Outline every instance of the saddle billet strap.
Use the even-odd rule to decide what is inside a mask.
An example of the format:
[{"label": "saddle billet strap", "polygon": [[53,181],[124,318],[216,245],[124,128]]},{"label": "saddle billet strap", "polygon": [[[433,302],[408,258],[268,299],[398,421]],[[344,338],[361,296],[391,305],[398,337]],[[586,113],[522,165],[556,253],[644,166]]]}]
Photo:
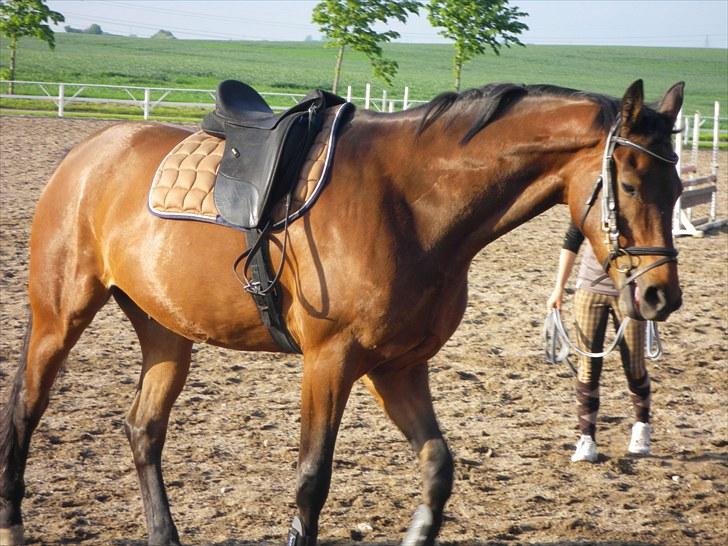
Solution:
[{"label": "saddle billet strap", "polygon": [[264,286],[260,283],[250,282],[247,276],[247,272],[255,255],[261,252],[261,248],[269,241],[273,228],[270,221],[266,224],[262,230],[258,230],[258,236],[254,245],[244,252],[241,255],[234,263],[234,270],[237,271],[237,266],[242,258],[247,256],[242,272],[244,288],[249,293],[263,296],[272,289],[277,283],[284,267],[289,235],[288,229],[290,216],[289,213],[292,196],[290,192],[286,195],[286,200],[284,232],[284,238],[281,259],[278,268],[274,277],[268,284]]}]

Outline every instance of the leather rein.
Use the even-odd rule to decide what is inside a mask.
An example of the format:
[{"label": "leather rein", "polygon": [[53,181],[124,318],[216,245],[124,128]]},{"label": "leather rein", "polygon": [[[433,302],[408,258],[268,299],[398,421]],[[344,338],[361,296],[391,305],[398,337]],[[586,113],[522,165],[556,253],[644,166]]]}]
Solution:
[{"label": "leather rein", "polygon": [[[629,257],[629,265],[615,265],[616,269],[626,277],[618,289],[621,290],[632,283],[639,277],[651,270],[664,264],[677,261],[678,252],[675,248],[663,247],[620,247],[619,240],[620,235],[617,216],[618,214],[615,183],[613,174],[615,170],[614,150],[620,145],[630,147],[671,165],[676,165],[679,157],[674,153],[670,156],[666,157],[656,153],[640,145],[618,135],[622,120],[618,119],[610,129],[602,160],[601,174],[597,177],[592,191],[585,205],[585,209],[580,221],[579,228],[583,233],[583,226],[601,188],[601,230],[605,232],[609,253],[602,266],[606,274],[613,262],[623,255]],[[633,263],[633,258],[641,256],[663,256],[661,258],[644,267],[638,269]]]}]

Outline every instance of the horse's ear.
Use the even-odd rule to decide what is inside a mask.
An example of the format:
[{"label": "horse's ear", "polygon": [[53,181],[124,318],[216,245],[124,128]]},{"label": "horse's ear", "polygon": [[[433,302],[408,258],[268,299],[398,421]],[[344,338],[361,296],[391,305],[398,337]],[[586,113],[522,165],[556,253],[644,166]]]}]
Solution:
[{"label": "horse's ear", "polygon": [[683,103],[684,91],[685,82],[681,81],[673,85],[666,93],[659,104],[658,111],[670,117],[674,125]]},{"label": "horse's ear", "polygon": [[642,79],[638,79],[629,86],[624,95],[621,104],[621,120],[623,125],[628,128],[635,124],[641,111],[644,101],[644,96],[643,83]]}]

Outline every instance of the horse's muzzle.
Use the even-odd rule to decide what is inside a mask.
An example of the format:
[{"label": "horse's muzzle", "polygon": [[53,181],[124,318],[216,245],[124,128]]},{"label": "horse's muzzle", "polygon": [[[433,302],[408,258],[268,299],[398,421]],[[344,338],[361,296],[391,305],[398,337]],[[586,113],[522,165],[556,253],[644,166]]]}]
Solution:
[{"label": "horse's muzzle", "polygon": [[667,319],[671,313],[680,308],[682,304],[682,292],[679,287],[672,289],[666,286],[648,284],[637,281],[627,285],[621,290],[619,303],[623,313],[635,320],[644,320],[663,321]]}]

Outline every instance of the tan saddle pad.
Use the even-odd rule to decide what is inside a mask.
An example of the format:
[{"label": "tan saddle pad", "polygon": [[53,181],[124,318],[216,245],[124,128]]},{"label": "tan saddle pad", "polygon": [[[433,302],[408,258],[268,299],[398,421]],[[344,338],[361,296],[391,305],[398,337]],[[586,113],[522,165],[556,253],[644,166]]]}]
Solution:
[{"label": "tan saddle pad", "polygon": [[[225,145],[224,139],[199,131],[186,138],[172,149],[162,161],[153,178],[148,201],[152,214],[166,218],[196,220],[226,225],[219,215],[214,200],[214,192],[216,176]],[[333,153],[336,129],[345,109],[339,106],[327,110],[322,126],[311,147],[301,169],[298,180],[293,192],[289,221],[293,221],[311,207],[325,184]],[[273,219],[282,222],[285,214],[283,203],[278,203],[273,210]]]}]

